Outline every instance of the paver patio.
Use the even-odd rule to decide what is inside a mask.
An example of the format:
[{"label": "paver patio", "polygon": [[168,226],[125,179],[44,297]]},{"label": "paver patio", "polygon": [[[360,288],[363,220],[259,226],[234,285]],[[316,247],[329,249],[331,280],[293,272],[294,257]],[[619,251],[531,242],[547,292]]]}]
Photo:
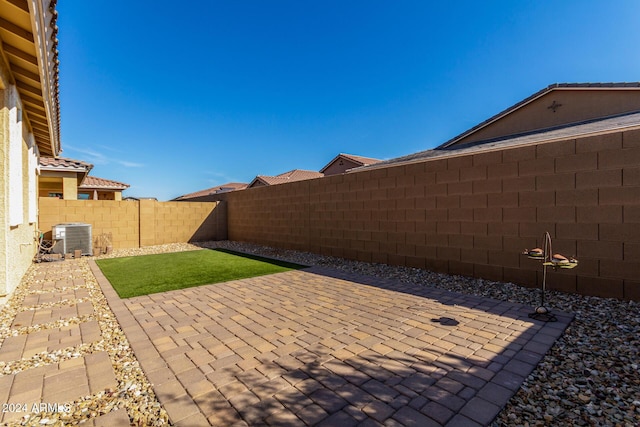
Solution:
[{"label": "paver patio", "polygon": [[477,426],[489,424],[572,320],[570,315],[556,312],[559,322],[546,324],[527,318],[532,307],[459,294],[422,286],[362,276],[320,267],[121,300],[92,261],[94,274],[160,400],[175,425],[205,425],[337,425]]}]

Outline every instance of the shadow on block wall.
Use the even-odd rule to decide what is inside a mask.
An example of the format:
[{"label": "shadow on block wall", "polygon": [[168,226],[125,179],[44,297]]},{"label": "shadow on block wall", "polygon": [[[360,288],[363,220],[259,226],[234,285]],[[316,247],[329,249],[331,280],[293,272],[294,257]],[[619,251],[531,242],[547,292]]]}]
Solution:
[{"label": "shadow on block wall", "polygon": [[214,209],[206,217],[191,236],[188,241],[191,242],[197,242],[221,240],[227,240],[227,219],[226,202],[219,201]]}]

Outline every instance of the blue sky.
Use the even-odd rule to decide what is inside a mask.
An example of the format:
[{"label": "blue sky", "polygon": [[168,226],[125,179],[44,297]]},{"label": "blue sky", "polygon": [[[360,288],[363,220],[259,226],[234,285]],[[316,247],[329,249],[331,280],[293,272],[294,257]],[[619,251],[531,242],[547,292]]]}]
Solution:
[{"label": "blue sky", "polygon": [[107,2],[68,0],[58,2],[59,19],[62,156],[94,163],[92,175],[131,184],[125,195],[166,199],[232,181],[249,182],[257,175],[275,175],[295,168],[318,170],[340,152],[385,159],[432,148],[550,84],[558,82],[607,82],[640,81],[640,3],[636,0],[440,1],[367,1],[243,0],[186,2],[113,0]]}]

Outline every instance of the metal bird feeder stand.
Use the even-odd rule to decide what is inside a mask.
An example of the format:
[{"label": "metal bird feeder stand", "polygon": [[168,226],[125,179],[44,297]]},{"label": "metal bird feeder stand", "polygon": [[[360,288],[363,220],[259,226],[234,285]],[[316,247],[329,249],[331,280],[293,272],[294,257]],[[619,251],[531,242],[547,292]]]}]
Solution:
[{"label": "metal bird feeder stand", "polygon": [[529,314],[530,318],[546,322],[553,322],[557,321],[556,316],[552,314],[550,309],[545,306],[546,280],[547,272],[547,267],[551,267],[555,270],[560,269],[570,269],[574,268],[578,265],[578,261],[574,258],[567,258],[560,254],[554,254],[552,248],[552,240],[549,233],[545,232],[543,239],[543,249],[537,248],[531,250],[525,249],[523,253],[529,258],[543,262],[543,276],[540,305],[536,308],[534,312]]}]

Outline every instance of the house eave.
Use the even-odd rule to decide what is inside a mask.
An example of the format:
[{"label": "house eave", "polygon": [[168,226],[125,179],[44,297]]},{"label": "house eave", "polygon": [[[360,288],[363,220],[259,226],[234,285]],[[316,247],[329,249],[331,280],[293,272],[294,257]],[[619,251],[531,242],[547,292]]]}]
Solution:
[{"label": "house eave", "polygon": [[41,154],[47,156],[57,156],[60,152],[60,125],[58,53],[56,0],[0,0],[0,51],[9,71],[10,84],[15,85],[19,94],[24,120],[30,129]]}]

